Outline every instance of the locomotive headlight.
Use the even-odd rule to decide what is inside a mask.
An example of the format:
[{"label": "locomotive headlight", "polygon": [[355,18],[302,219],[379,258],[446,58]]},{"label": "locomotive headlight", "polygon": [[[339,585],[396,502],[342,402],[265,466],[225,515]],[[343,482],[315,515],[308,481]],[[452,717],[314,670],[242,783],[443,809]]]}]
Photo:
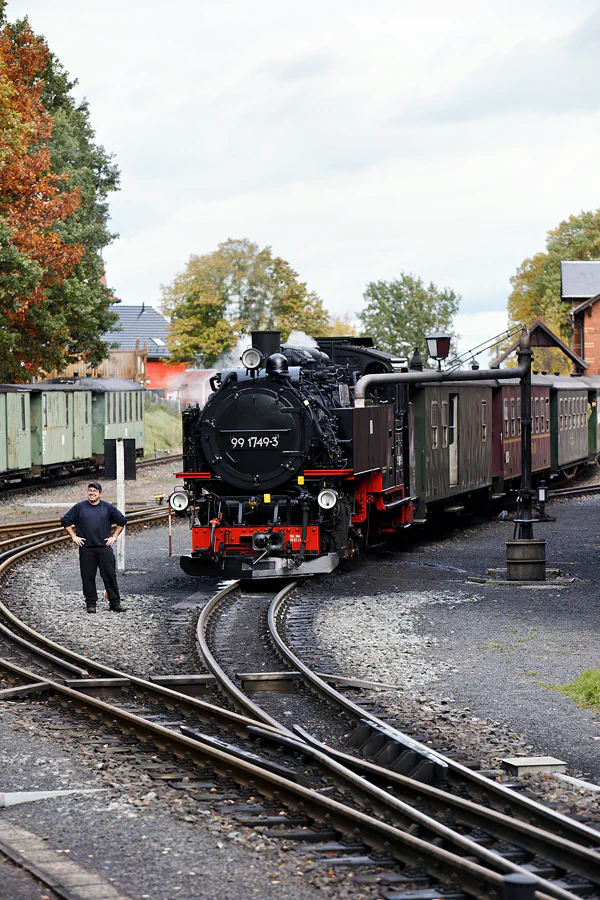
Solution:
[{"label": "locomotive headlight", "polygon": [[338,500],[338,496],[337,492],[331,489],[325,489],[320,492],[317,499],[318,501],[318,505],[324,510],[329,510],[334,508]]},{"label": "locomotive headlight", "polygon": [[182,512],[189,506],[189,497],[183,490],[177,490],[171,494],[168,501],[171,508],[176,512]]},{"label": "locomotive headlight", "polygon": [[242,354],[241,361],[245,368],[249,370],[253,370],[259,368],[262,362],[262,355],[256,348],[252,347],[246,349]]}]

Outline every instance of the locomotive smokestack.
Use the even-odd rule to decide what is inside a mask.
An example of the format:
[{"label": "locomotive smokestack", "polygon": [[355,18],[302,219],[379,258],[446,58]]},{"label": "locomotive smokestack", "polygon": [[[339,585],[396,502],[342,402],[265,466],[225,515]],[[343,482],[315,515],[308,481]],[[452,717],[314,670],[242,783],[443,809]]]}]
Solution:
[{"label": "locomotive smokestack", "polygon": [[280,331],[251,331],[252,346],[261,352],[266,358],[280,351],[281,335]]}]

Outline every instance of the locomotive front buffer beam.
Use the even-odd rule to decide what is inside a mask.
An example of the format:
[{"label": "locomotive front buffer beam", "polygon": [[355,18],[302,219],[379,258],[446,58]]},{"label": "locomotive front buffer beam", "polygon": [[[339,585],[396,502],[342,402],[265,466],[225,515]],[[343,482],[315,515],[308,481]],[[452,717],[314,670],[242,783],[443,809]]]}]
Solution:
[{"label": "locomotive front buffer beam", "polygon": [[[402,384],[420,385],[429,383],[495,381],[508,380],[518,378],[520,382],[522,426],[521,447],[521,486],[519,498],[520,515],[517,521],[517,541],[529,544],[535,556],[537,551],[534,545],[545,545],[544,541],[533,541],[533,524],[536,520],[533,516],[531,416],[531,377],[532,355],[529,332],[524,326],[520,332],[519,346],[517,352],[518,364],[516,368],[506,369],[496,368],[472,370],[443,371],[433,370],[425,371],[417,370],[401,373],[372,374],[366,375],[359,379],[355,387],[354,404],[356,408],[364,407],[367,394],[370,389],[389,385]],[[529,578],[524,580],[538,581],[545,579],[545,569],[538,564],[537,559],[533,559]],[[522,567],[525,563],[521,561],[519,569],[521,579],[524,573]],[[545,547],[539,546],[539,549],[545,557]]]}]

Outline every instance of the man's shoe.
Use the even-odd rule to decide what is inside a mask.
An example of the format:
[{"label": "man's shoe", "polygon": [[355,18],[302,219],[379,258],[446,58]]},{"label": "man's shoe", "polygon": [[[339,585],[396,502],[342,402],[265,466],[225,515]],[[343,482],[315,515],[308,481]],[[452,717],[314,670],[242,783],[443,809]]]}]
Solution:
[{"label": "man's shoe", "polygon": [[119,612],[125,612],[126,610],[127,609],[120,604],[117,605],[111,605],[109,608],[110,611]]},{"label": "man's shoe", "polygon": [[91,614],[95,614],[96,612],[96,607],[94,606],[95,607],[88,606],[87,609],[87,613]]}]

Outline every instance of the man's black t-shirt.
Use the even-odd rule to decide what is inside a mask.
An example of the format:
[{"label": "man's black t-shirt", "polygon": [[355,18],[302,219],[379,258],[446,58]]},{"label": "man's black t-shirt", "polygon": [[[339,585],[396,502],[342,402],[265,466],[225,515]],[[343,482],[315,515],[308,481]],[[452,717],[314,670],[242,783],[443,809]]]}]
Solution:
[{"label": "man's black t-shirt", "polygon": [[61,519],[62,527],[75,526],[77,534],[85,539],[85,547],[93,547],[106,546],[105,539],[110,537],[112,523],[123,526],[127,523],[126,517],[113,505],[101,499],[97,505],[90,504],[89,500],[84,500],[73,506]]}]

